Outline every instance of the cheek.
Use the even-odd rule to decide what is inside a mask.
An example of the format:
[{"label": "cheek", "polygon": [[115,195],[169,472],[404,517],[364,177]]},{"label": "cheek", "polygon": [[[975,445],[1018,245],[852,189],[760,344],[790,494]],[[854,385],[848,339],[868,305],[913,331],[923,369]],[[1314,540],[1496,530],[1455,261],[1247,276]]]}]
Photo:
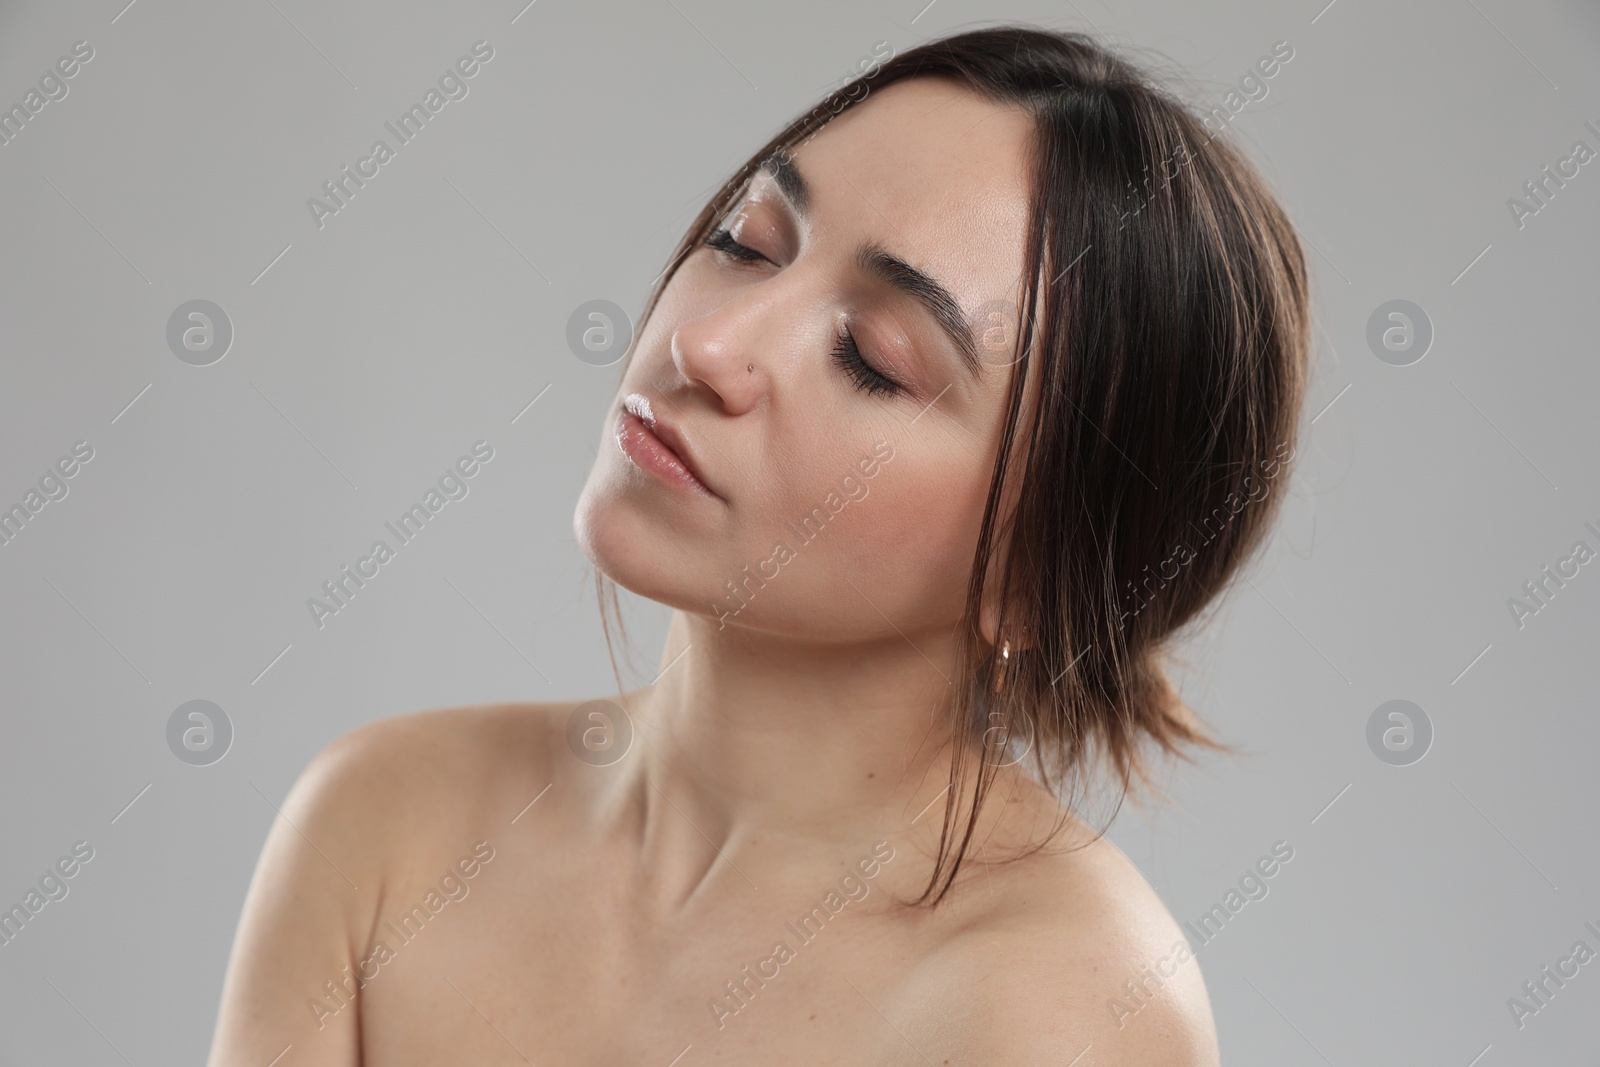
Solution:
[{"label": "cheek", "polygon": [[958,562],[969,563],[975,545],[982,495],[941,477],[933,484],[909,483],[902,486],[886,486],[878,494],[870,521],[860,523],[854,534],[854,546],[865,564],[876,565],[885,555],[904,560],[911,566],[923,568]]},{"label": "cheek", "polygon": [[908,622],[949,623],[960,612],[973,559],[987,491],[987,479],[975,470],[955,470],[941,464],[916,465],[909,449],[901,451],[869,483],[871,492],[851,521],[831,547],[827,566],[848,576],[874,604],[900,626]]}]

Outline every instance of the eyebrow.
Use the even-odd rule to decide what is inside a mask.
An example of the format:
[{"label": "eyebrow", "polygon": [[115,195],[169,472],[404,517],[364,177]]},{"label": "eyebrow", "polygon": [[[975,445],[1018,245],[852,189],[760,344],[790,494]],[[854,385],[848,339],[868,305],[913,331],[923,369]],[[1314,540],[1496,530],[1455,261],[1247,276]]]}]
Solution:
[{"label": "eyebrow", "polygon": [[808,219],[811,202],[810,186],[787,153],[779,149],[762,162],[759,170],[771,175],[780,190],[801,219]]},{"label": "eyebrow", "polygon": [[[948,290],[934,278],[891,253],[873,240],[860,245],[856,257],[857,266],[867,274],[884,282],[921,304],[953,343],[969,376],[979,376],[981,365],[973,335],[959,304]],[[800,219],[808,221],[812,198],[810,186],[789,155],[781,150],[769,156],[762,164],[759,170],[770,175],[786,200]]]},{"label": "eyebrow", "polygon": [[869,274],[882,280],[921,303],[954,344],[969,375],[976,378],[980,369],[980,362],[971,331],[957,302],[945,288],[930,276],[883,249],[874,242],[867,242],[857,252],[857,264]]}]

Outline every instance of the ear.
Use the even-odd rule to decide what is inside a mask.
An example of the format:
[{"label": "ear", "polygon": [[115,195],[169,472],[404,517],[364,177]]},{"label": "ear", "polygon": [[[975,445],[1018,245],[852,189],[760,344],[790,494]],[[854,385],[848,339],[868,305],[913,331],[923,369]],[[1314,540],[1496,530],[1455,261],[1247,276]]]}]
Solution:
[{"label": "ear", "polygon": [[[1014,654],[1019,651],[1031,647],[1032,643],[1026,628],[1013,622],[1011,630],[1003,635],[999,634],[999,591],[995,585],[991,584],[986,588],[979,614],[979,630],[983,639],[991,648],[998,649],[1003,641],[1009,641],[1010,651]],[[1013,594],[1013,605],[1017,604],[1017,595]]]},{"label": "ear", "polygon": [[985,643],[992,647],[998,647],[998,604],[996,596],[986,595],[981,606],[979,618],[979,629]]},{"label": "ear", "polygon": [[[1014,574],[1008,575],[1006,568],[1011,559],[1014,518],[1032,440],[1028,432],[1032,417],[1030,413],[1038,389],[1037,376],[1032,376],[1025,386],[1023,410],[1014,447],[1021,452],[1008,470],[999,513],[1006,518],[999,525],[999,535],[988,560],[978,621],[981,637],[990,647],[997,650],[1008,640],[1012,654],[1034,646],[1026,628],[1019,621],[1019,616],[1026,617],[1028,613],[1017,609],[1030,601],[1025,589],[1026,580]],[[1009,580],[1010,588],[1011,617],[1006,633],[999,633],[1000,595]]]}]

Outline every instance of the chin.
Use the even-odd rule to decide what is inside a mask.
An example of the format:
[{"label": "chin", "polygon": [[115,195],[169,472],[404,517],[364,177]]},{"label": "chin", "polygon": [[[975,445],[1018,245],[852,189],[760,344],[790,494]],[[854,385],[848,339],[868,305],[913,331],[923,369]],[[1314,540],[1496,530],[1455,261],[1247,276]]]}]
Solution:
[{"label": "chin", "polygon": [[[594,569],[631,593],[680,609],[703,613],[708,611],[717,584],[709,575],[714,565],[705,556],[703,542],[671,536],[663,523],[623,489],[609,483],[596,473],[584,487],[573,515],[573,531],[580,549]],[[695,576],[708,575],[699,581]]]}]

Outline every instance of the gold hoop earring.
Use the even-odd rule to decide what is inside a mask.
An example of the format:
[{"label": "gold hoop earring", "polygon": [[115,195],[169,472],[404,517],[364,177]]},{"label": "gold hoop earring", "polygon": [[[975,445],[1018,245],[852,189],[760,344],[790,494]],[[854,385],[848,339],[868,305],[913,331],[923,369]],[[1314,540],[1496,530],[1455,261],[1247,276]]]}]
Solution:
[{"label": "gold hoop earring", "polygon": [[[1002,692],[1006,684],[1004,667],[996,664],[995,681],[992,691],[996,694]],[[1009,663],[1009,640],[1007,639],[1002,645],[1000,652],[1000,658],[1002,662]]]}]

